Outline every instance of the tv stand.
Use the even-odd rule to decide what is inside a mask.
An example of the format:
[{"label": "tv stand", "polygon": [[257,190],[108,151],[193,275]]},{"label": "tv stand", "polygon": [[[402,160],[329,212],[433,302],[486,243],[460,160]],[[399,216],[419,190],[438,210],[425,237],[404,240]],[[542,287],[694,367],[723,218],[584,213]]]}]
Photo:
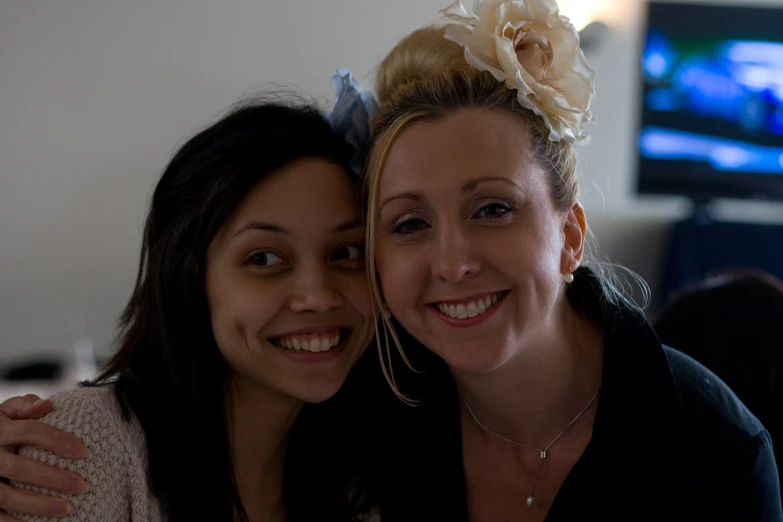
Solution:
[{"label": "tv stand", "polygon": [[745,268],[753,268],[765,271],[778,278],[783,280],[783,225],[773,224],[727,222],[716,219],[712,216],[710,201],[696,199],[691,216],[672,225],[665,256],[657,302],[662,304],[674,291],[701,280],[711,273],[724,269]]}]

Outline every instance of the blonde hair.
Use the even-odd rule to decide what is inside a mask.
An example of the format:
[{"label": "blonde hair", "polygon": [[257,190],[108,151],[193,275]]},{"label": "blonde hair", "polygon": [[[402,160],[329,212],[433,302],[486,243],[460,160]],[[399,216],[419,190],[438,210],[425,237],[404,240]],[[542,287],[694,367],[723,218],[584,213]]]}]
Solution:
[{"label": "blonde hair", "polygon": [[[407,126],[416,121],[436,121],[465,108],[487,109],[512,112],[524,120],[529,130],[529,141],[526,145],[548,174],[551,193],[557,209],[564,212],[570,210],[577,201],[578,193],[577,158],[572,144],[563,141],[553,142],[549,140],[550,131],[542,118],[519,104],[516,90],[510,89],[487,72],[477,70],[466,62],[462,47],[444,37],[445,27],[430,26],[417,30],[402,40],[382,61],[377,72],[376,85],[378,108],[371,125],[372,142],[364,184],[367,234],[368,270],[369,283],[375,306],[383,309],[383,300],[373,255],[375,248],[375,233],[381,172],[393,143]],[[411,367],[389,317],[381,314],[382,333],[376,324],[376,340],[381,358],[390,360],[389,336],[391,337],[406,364]],[[397,395],[405,399],[395,382],[391,366],[383,363],[384,374]]]}]

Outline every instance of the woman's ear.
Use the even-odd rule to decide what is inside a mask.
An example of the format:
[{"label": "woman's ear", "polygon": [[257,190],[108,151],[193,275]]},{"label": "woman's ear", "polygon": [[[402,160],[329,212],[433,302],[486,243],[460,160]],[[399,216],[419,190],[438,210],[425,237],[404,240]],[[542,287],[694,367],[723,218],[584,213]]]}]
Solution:
[{"label": "woman's ear", "polygon": [[580,203],[576,202],[568,212],[564,221],[563,228],[563,246],[561,258],[561,274],[571,274],[581,263],[583,258],[586,237],[587,227],[584,209]]}]

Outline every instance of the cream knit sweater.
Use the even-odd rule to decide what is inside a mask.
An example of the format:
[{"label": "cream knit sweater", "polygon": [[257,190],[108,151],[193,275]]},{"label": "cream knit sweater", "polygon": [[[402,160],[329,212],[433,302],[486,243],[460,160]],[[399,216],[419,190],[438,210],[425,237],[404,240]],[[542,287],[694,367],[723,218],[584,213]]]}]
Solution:
[{"label": "cream knit sweater", "polygon": [[[42,419],[46,423],[71,433],[81,439],[88,449],[88,456],[82,460],[67,460],[45,451],[29,447],[20,448],[20,455],[75,472],[86,480],[88,491],[82,495],[61,495],[69,500],[73,507],[72,514],[64,518],[50,518],[13,514],[22,520],[53,522],[57,521],[78,522],[116,521],[121,522],[159,522],[164,520],[159,503],[149,489],[147,455],[144,433],[137,421],[128,422],[124,419],[111,386],[79,388],[51,397],[55,410]],[[55,493],[20,484],[13,485],[51,494]]]},{"label": "cream knit sweater", "polygon": [[[74,472],[86,480],[88,491],[83,495],[65,495],[18,483],[13,486],[68,498],[73,507],[72,514],[64,518],[39,517],[12,513],[15,517],[32,522],[162,522],[166,519],[161,510],[160,505],[149,489],[147,455],[144,433],[137,421],[128,422],[123,417],[112,386],[79,388],[50,397],[56,409],[41,420],[46,423],[73,434],[85,444],[88,450],[88,458],[81,460],[68,460],[42,450],[30,447],[22,447],[18,454]],[[362,519],[366,522],[380,522],[380,515],[377,509]]]}]

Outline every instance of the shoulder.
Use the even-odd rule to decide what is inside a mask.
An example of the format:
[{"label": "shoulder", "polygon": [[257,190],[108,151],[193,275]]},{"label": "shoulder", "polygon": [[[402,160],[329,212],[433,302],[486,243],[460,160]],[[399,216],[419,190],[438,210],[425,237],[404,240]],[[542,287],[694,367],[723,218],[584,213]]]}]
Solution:
[{"label": "shoulder", "polygon": [[687,355],[664,345],[663,349],[670,366],[673,378],[690,426],[695,430],[704,431],[711,436],[721,436],[739,441],[751,441],[760,437],[765,430],[761,423],[722,380],[705,367]]},{"label": "shoulder", "polygon": [[110,385],[75,388],[55,395],[48,399],[54,404],[54,410],[42,419],[44,422],[66,428],[71,424],[83,425],[83,421],[92,418],[113,419],[118,421],[122,419],[121,409],[117,400],[114,387]]},{"label": "shoulder", "polygon": [[705,498],[717,495],[732,499],[731,507],[746,520],[767,520],[766,516],[773,516],[768,520],[780,520],[781,506],[779,478],[771,438],[766,429],[729,388],[716,375],[688,356],[671,348],[664,348],[683,408],[690,440],[688,460],[697,475],[701,477],[700,484],[691,485],[697,489],[704,489]]},{"label": "shoulder", "polygon": [[125,416],[115,394],[115,388],[110,385],[75,388],[50,397],[55,409],[41,420],[48,424],[73,434],[80,438],[90,451],[97,450],[102,454],[116,450],[138,448],[144,445],[144,436],[140,426],[132,415]]},{"label": "shoulder", "polygon": [[[87,492],[83,495],[59,495],[68,499],[74,507],[73,515],[66,517],[65,521],[120,520],[157,520],[158,504],[152,497],[148,486],[146,445],[143,431],[137,421],[131,416],[126,417],[115,396],[114,386],[105,386],[77,388],[51,397],[55,410],[43,418],[43,422],[73,434],[82,440],[87,449],[87,457],[80,460],[68,460],[43,450],[28,446],[20,447],[19,455],[74,472],[84,478],[87,484]],[[15,486],[49,494],[59,494],[15,482]],[[51,519],[16,515],[24,520],[43,522]]]}]

